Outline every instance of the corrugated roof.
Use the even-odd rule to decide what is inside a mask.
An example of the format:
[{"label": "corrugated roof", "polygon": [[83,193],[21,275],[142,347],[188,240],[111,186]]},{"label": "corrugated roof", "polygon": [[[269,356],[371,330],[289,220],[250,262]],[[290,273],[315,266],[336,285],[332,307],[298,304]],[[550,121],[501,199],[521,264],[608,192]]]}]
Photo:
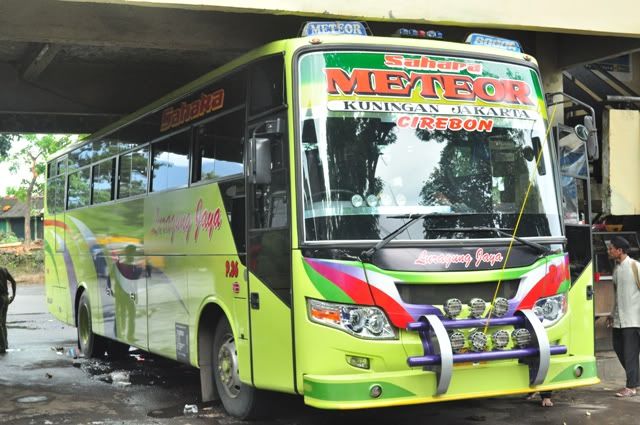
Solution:
[{"label": "corrugated roof", "polygon": [[[12,218],[23,217],[26,209],[26,204],[13,197],[2,197],[0,200],[0,219],[8,218]],[[32,210],[38,211],[42,211],[43,209],[44,202],[42,197],[32,198]],[[33,214],[32,212],[32,216],[38,215],[40,214]]]}]

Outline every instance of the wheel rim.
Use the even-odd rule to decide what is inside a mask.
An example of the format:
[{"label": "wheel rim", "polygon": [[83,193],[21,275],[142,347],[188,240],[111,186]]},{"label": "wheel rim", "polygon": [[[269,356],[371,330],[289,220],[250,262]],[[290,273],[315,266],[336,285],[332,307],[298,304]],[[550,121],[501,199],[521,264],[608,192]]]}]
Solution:
[{"label": "wheel rim", "polygon": [[90,322],[88,310],[86,306],[82,306],[80,310],[78,328],[79,326],[79,333],[81,348],[87,347],[91,331],[90,326]]},{"label": "wheel rim", "polygon": [[237,353],[234,340],[232,336],[226,334],[224,342],[221,346],[218,353],[217,373],[224,390],[229,397],[236,398],[240,394],[241,384],[238,372],[238,368]]}]

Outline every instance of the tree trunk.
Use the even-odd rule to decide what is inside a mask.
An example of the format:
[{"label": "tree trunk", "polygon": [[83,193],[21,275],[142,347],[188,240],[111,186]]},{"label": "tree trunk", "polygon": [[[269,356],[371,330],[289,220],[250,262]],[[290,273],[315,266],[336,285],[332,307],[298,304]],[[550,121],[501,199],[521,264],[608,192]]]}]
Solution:
[{"label": "tree trunk", "polygon": [[26,209],[24,217],[25,222],[24,223],[24,228],[25,232],[24,239],[24,246],[26,250],[30,249],[31,241],[31,225],[30,221],[31,217],[31,195],[27,193],[26,204]]}]

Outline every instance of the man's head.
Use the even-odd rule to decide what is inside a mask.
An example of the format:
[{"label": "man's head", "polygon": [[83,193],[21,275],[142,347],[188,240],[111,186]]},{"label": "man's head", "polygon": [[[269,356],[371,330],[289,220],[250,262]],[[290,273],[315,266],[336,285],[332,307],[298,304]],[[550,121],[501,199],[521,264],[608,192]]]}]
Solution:
[{"label": "man's head", "polygon": [[618,261],[622,261],[627,254],[629,250],[630,246],[629,242],[624,238],[620,236],[614,236],[611,240],[608,248],[608,252],[609,258]]}]

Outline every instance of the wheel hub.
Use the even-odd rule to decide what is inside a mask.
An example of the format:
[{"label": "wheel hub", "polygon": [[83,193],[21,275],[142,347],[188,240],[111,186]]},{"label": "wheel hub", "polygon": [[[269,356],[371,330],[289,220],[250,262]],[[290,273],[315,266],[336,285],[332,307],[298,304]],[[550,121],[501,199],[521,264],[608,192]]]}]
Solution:
[{"label": "wheel hub", "polygon": [[232,336],[227,336],[226,340],[220,347],[217,358],[218,362],[217,370],[219,378],[227,395],[232,398],[236,398],[240,393],[241,383],[239,377],[238,368],[237,353],[234,340]]}]

